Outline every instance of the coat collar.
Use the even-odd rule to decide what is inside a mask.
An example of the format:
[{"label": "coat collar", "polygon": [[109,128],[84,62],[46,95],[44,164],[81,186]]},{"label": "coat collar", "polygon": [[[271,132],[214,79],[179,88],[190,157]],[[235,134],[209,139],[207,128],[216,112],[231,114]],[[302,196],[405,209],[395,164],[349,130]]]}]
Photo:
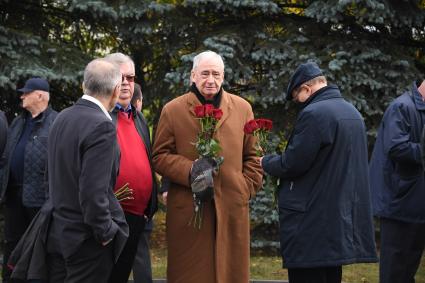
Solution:
[{"label": "coat collar", "polygon": [[324,100],[326,100],[334,98],[342,98],[342,96],[340,92],[338,87],[334,85],[328,85],[318,90],[307,100],[303,103],[301,104],[301,108],[305,108],[307,105],[318,102]]},{"label": "coat collar", "polygon": [[[219,121],[216,127],[217,129],[221,127],[221,126],[228,117],[230,114],[232,108],[233,108],[231,100],[230,94],[223,90],[222,92],[222,96],[219,109],[220,108],[222,110],[223,114],[222,118]],[[189,107],[189,111],[194,118],[195,114],[194,110],[195,106],[201,105],[201,103],[196,96],[196,94],[192,92],[188,92],[190,93],[187,93],[187,102]]]},{"label": "coat collar", "polygon": [[425,102],[421,94],[420,94],[416,85],[416,82],[413,82],[411,93],[412,99],[414,103],[417,110],[421,111],[425,111]]},{"label": "coat collar", "polygon": [[[43,123],[47,116],[51,115],[50,114],[53,110],[50,105],[47,108],[37,116],[36,117],[34,120],[35,123],[39,124]],[[28,111],[24,109],[23,115],[24,119],[30,118],[31,117],[31,113]]]}]

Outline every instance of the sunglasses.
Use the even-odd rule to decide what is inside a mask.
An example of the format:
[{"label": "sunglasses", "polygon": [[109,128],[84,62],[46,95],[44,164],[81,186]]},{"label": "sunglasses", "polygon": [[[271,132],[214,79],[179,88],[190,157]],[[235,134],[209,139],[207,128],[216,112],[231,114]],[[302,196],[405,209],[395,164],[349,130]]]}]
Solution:
[{"label": "sunglasses", "polygon": [[135,75],[122,75],[122,84],[125,80],[125,79],[129,82],[134,82],[136,77]]}]

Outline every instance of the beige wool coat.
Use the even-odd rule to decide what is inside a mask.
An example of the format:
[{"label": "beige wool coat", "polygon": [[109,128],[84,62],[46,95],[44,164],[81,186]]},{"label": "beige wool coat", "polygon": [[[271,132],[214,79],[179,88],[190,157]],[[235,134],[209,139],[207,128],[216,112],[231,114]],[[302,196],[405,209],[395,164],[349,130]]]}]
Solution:
[{"label": "beige wool coat", "polygon": [[201,231],[188,224],[193,214],[193,200],[189,183],[189,174],[193,161],[199,157],[193,144],[196,140],[200,125],[194,114],[194,107],[201,104],[194,93],[189,92],[167,103],[162,110],[154,141],[153,152],[153,162],[156,171],[171,181],[168,195],[166,220],[168,251],[167,283],[245,283],[249,282],[249,246],[250,240],[249,217],[249,201],[261,187],[262,171],[254,146],[255,138],[244,134],[243,128],[246,122],[254,118],[250,104],[242,98],[223,91],[220,107],[224,113],[217,126],[216,136],[222,148],[220,155],[224,157],[219,173],[214,179],[214,200],[207,204],[204,210],[203,221]]}]

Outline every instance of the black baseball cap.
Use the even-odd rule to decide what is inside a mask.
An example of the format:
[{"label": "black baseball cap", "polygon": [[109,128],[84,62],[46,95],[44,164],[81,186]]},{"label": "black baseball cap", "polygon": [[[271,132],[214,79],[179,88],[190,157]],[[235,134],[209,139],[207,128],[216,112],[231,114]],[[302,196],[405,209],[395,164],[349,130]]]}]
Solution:
[{"label": "black baseball cap", "polygon": [[16,90],[23,93],[28,93],[33,91],[38,90],[49,92],[49,86],[48,82],[44,79],[40,78],[32,78],[27,80],[23,88]]}]

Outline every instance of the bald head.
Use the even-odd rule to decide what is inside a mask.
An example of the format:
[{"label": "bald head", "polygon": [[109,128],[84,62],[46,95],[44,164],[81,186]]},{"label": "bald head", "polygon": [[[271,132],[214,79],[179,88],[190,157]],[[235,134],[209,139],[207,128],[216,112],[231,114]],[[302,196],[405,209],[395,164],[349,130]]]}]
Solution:
[{"label": "bald head", "polygon": [[98,97],[110,97],[113,93],[116,86],[121,84],[121,73],[119,67],[115,64],[104,59],[95,59],[88,64],[85,69],[84,74],[84,80],[83,84],[84,88],[84,93],[91,96]]}]

